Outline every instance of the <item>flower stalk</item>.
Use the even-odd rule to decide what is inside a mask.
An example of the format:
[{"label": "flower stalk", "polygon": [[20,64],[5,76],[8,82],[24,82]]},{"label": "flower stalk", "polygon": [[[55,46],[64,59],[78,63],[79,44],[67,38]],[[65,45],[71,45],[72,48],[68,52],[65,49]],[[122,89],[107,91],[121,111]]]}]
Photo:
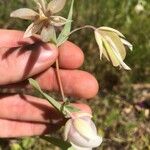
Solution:
[{"label": "flower stalk", "polygon": [[55,64],[56,64],[56,71],[57,79],[60,91],[62,98],[63,102],[66,102],[66,100],[63,88],[62,81],[60,75],[59,62],[57,57]]}]

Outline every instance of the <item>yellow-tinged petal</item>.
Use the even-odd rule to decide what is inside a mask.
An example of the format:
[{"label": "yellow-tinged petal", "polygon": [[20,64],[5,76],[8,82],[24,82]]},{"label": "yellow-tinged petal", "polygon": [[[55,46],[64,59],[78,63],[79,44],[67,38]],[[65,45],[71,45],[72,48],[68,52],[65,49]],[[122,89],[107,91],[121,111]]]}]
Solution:
[{"label": "yellow-tinged petal", "polygon": [[120,63],[116,57],[116,55],[114,53],[113,49],[106,39],[105,38],[101,39],[103,40],[103,44],[105,49],[103,53],[106,58],[111,62],[112,62],[113,66],[119,66],[120,64]]},{"label": "yellow-tinged petal", "polygon": [[88,124],[87,123],[87,122],[82,119],[78,118],[76,119],[74,119],[73,124],[76,130],[77,130],[80,135],[87,139],[90,139],[95,138],[96,134],[92,129],[90,125]]},{"label": "yellow-tinged petal", "polygon": [[116,57],[116,58],[120,64],[120,67],[121,65],[124,69],[128,70],[131,70],[123,61],[121,56],[116,46],[113,42],[111,38],[110,37],[106,37],[108,41],[112,47],[112,49]]},{"label": "yellow-tinged petal", "polygon": [[124,60],[126,56],[126,51],[125,47],[121,41],[120,37],[115,33],[107,31],[100,31],[102,30],[99,31],[101,35],[105,38],[106,37],[110,37],[111,38],[113,42],[116,46],[118,50],[121,55],[122,59]]},{"label": "yellow-tinged petal", "polygon": [[122,33],[115,29],[108,27],[103,26],[99,28],[101,30],[113,32],[120,36],[121,37],[125,37]]},{"label": "yellow-tinged petal", "polygon": [[122,38],[121,39],[122,43],[128,47],[132,52],[133,49],[133,45],[129,42],[126,40]]},{"label": "yellow-tinged petal", "polygon": [[103,45],[102,38],[98,31],[96,29],[95,32],[95,38],[97,43],[99,47],[100,55],[100,61],[102,59],[102,55],[104,50]]},{"label": "yellow-tinged petal", "polygon": [[38,13],[31,9],[25,8],[20,8],[22,9],[18,9],[14,11],[9,15],[12,17],[19,18],[29,20],[34,20],[37,15],[38,17]]},{"label": "yellow-tinged petal", "polygon": [[54,13],[52,14],[57,13],[63,9],[65,5],[66,1],[67,0],[52,0],[50,3],[49,1],[48,8],[46,8],[52,12],[50,13]]}]

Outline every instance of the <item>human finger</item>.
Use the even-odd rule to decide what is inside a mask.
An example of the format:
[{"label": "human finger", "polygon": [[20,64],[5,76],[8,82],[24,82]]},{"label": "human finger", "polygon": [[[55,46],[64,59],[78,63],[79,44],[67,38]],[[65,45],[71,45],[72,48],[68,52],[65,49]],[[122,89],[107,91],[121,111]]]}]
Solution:
[{"label": "human finger", "polygon": [[[77,68],[81,66],[84,60],[84,55],[81,49],[77,46],[71,42],[67,41],[59,47],[59,59],[60,67],[69,69],[76,68]],[[0,43],[0,47],[8,47],[6,48],[21,47],[27,45],[31,45],[35,43],[40,42],[40,41],[39,37],[35,36],[34,36],[30,38],[23,38],[24,32],[16,30],[10,30],[0,29],[0,35],[4,38],[1,38]],[[74,63],[75,62],[77,63]]]},{"label": "human finger", "polygon": [[[0,98],[0,119],[8,120],[12,120],[25,122],[44,123],[53,124],[57,124],[63,121],[64,119],[62,114],[52,107],[46,100],[39,98],[27,95],[23,95],[16,94],[12,95],[4,95],[6,96],[1,95]],[[91,113],[91,111],[89,107],[87,105],[83,104],[73,104],[74,106],[79,108],[80,110],[86,112]]]},{"label": "human finger", "polygon": [[[64,90],[65,95],[70,96],[72,96],[78,98],[83,98],[88,99],[93,97],[97,94],[99,87],[98,83],[94,76],[87,72],[79,70],[64,70],[60,69],[60,76],[62,81],[62,85]],[[59,87],[57,79],[56,72],[54,68],[51,68],[38,75],[34,76],[34,79],[36,79],[40,86],[43,90],[54,91],[59,91]],[[28,81],[26,81],[20,83],[2,86],[1,87],[1,92],[13,93],[20,92],[22,89],[23,91],[26,89],[31,89],[31,85],[30,87]]]},{"label": "human finger", "polygon": [[[11,30],[0,30],[0,34],[4,37],[0,41],[0,63],[2,66],[0,69],[0,74],[5,76],[4,77],[6,78],[1,79],[0,82],[1,85],[6,84],[17,82],[42,71],[49,67],[56,58],[57,54],[57,50],[55,46],[51,44],[44,44],[38,39],[34,37],[23,39],[23,32],[19,31]],[[82,53],[81,49],[74,44],[70,42],[65,42],[59,49],[59,63],[61,68],[73,69],[81,66],[83,62],[84,58],[83,51]],[[9,76],[7,72],[9,68]]]}]

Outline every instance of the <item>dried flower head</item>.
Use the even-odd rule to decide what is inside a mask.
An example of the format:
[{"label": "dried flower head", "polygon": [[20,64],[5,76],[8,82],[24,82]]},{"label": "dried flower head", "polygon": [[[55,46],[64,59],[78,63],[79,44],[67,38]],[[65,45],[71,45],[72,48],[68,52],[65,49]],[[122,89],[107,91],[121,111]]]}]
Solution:
[{"label": "dried flower head", "polygon": [[114,28],[104,27],[100,27],[95,30],[95,35],[96,41],[99,47],[100,51],[100,60],[102,57],[102,55],[106,57],[106,59],[112,63],[114,67],[120,66],[122,69],[122,67],[127,70],[131,70],[130,69],[123,61],[125,59],[126,55],[126,51],[125,46],[129,47],[130,51],[131,49],[132,51],[133,47],[127,40],[126,42],[124,35],[117,30],[113,29]]},{"label": "dried flower head", "polygon": [[46,42],[50,41],[50,38],[54,36],[55,31],[54,27],[59,27],[64,25],[67,21],[68,20],[60,16],[56,16],[53,14],[57,13],[63,9],[65,5],[66,1],[67,0],[53,0],[48,3],[47,2],[46,0],[34,0],[35,4],[36,3],[38,10],[38,12],[28,8],[23,8],[13,11],[10,16],[12,17],[24,19],[33,21],[26,30],[24,36],[24,38],[29,37],[36,33],[41,33],[41,37],[44,42]]}]

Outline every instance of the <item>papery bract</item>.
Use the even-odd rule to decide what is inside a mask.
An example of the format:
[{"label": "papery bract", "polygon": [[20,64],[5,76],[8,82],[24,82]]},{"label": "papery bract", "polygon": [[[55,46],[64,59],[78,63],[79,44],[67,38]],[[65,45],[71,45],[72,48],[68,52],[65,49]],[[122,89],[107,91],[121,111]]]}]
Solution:
[{"label": "papery bract", "polygon": [[76,115],[75,118],[72,118],[68,120],[65,126],[64,139],[69,141],[72,145],[75,150],[92,150],[92,148],[97,147],[102,143],[102,137],[101,137],[97,135],[97,131],[95,125],[91,119],[91,115],[87,113],[80,113],[79,111],[79,115]]},{"label": "papery bract", "polygon": [[[26,30],[24,35],[25,39],[27,37],[29,37],[36,33],[42,33],[42,37],[41,35],[43,41],[46,42],[50,41],[52,36],[55,31],[54,27],[57,27],[65,25],[68,21],[68,20],[60,16],[58,16],[52,15],[62,10],[66,2],[66,0],[54,0],[50,1],[47,5],[47,1],[45,0],[34,0],[38,8],[38,12],[35,11],[31,9],[27,8],[23,8],[13,11],[10,16],[12,17],[24,19],[28,20],[32,20],[33,22]],[[45,34],[45,32],[46,31],[49,33]],[[44,39],[43,37],[44,34]]]}]

